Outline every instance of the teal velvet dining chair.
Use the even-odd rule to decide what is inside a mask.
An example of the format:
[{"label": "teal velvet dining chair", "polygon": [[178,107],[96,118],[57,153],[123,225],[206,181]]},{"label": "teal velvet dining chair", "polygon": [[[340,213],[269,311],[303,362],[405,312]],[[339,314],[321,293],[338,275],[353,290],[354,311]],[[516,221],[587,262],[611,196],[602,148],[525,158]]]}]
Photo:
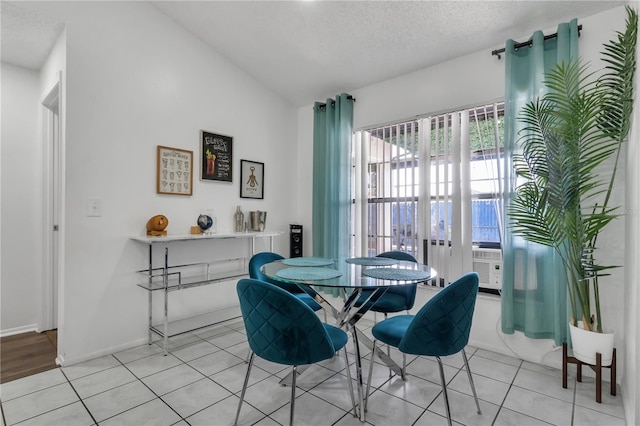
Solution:
[{"label": "teal velvet dining chair", "polygon": [[372,329],[374,341],[367,385],[367,397],[369,394],[377,340],[396,348],[404,354],[409,354],[435,357],[439,366],[441,382],[448,423],[452,424],[450,409],[443,366],[441,357],[461,352],[479,415],[481,411],[464,347],[468,344],[479,283],[478,273],[472,272],[464,275],[441,290],[422,307],[416,315],[399,315],[377,323]]},{"label": "teal velvet dining chair", "polygon": [[[383,314],[386,320],[389,313],[396,313],[404,311],[408,312],[414,306],[417,288],[417,284],[406,285],[390,287],[376,300],[370,300],[366,302],[371,295],[372,291],[365,290],[356,302],[356,306],[360,306],[365,303],[369,304],[368,310]],[[417,260],[411,255],[407,253],[399,251],[390,251],[378,254],[376,257],[381,257],[413,262],[417,264]],[[403,379],[405,374],[406,357],[403,353],[403,364],[402,373]],[[390,356],[390,350],[388,346],[386,355]],[[389,375],[391,378],[392,372],[389,368]]]},{"label": "teal velvet dining chair", "polygon": [[241,312],[251,352],[234,424],[237,425],[248,384],[252,366],[256,355],[263,359],[274,363],[292,366],[291,400],[289,424],[293,426],[295,402],[297,367],[333,358],[340,349],[344,349],[348,388],[355,413],[355,402],[346,346],[348,339],[346,332],[339,328],[322,322],[316,314],[303,302],[287,291],[263,281],[252,279],[241,279],[236,286],[240,304]]},{"label": "teal velvet dining chair", "polygon": [[[417,288],[417,284],[397,286],[388,288],[377,300],[368,302],[370,306],[369,310],[374,312],[383,313],[386,319],[389,313],[395,313],[404,311],[408,311],[414,306]],[[411,255],[407,253],[399,251],[390,251],[378,254],[376,257],[381,257],[413,262],[417,264],[417,260]],[[371,295],[371,291],[364,291],[355,306],[361,306],[367,299]]]},{"label": "teal velvet dining chair", "polygon": [[302,301],[315,311],[321,310],[322,306],[316,302],[314,298],[316,294],[314,290],[307,286],[306,286],[304,290],[295,284],[290,284],[272,280],[265,276],[259,269],[265,264],[284,259],[284,257],[276,253],[270,252],[261,252],[252,256],[249,262],[249,277],[270,283],[279,287],[291,293]]}]

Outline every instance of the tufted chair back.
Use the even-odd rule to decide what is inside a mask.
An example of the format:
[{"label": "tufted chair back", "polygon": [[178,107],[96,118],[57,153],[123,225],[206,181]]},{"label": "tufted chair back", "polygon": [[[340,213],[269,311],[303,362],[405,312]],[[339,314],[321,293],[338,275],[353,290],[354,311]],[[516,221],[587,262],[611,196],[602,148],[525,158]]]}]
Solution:
[{"label": "tufted chair back", "polygon": [[254,279],[241,279],[237,285],[237,291],[250,349],[259,357],[272,362],[288,365],[300,365],[309,364],[333,357],[336,351],[332,342],[327,333],[326,328],[312,309],[289,292],[268,283]]},{"label": "tufted chair back", "polygon": [[[371,306],[370,310],[375,312],[388,313],[408,311],[412,308],[415,302],[417,287],[416,283],[411,285],[396,286],[388,288],[384,294]],[[399,251],[390,251],[378,254],[376,257],[382,257],[413,262],[417,264],[417,260],[411,255],[407,253]],[[366,291],[360,301],[364,301],[367,296]]]},{"label": "tufted chair back", "polygon": [[464,275],[440,291],[422,307],[412,320],[397,348],[404,353],[431,356],[447,356],[461,351],[468,343],[479,282],[478,274],[473,271]]}]

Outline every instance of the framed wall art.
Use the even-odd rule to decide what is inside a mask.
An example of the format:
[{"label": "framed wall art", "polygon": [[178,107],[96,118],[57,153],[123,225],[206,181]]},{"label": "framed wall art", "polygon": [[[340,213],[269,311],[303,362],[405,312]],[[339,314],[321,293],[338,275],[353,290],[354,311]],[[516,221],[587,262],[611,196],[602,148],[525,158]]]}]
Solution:
[{"label": "framed wall art", "polygon": [[200,140],[201,150],[201,180],[208,180],[232,182],[232,150],[233,138],[230,136],[221,135],[201,130],[201,136]]},{"label": "framed wall art", "polygon": [[240,197],[245,198],[264,199],[264,163],[245,160],[241,160],[240,193]]},{"label": "framed wall art", "polygon": [[158,194],[192,195],[193,171],[193,151],[163,146],[157,146],[157,184],[156,189]]}]

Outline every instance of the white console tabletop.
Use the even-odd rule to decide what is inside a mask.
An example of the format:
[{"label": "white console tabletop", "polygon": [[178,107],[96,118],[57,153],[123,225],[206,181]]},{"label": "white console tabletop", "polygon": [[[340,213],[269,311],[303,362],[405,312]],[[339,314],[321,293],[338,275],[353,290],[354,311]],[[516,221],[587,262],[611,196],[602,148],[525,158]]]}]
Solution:
[{"label": "white console tabletop", "polygon": [[281,231],[276,231],[268,232],[250,232],[228,233],[196,234],[169,234],[165,236],[153,236],[141,235],[129,237],[133,240],[142,243],[150,244],[171,242],[178,241],[203,240],[214,239],[237,239],[263,237],[276,237],[284,233]]}]

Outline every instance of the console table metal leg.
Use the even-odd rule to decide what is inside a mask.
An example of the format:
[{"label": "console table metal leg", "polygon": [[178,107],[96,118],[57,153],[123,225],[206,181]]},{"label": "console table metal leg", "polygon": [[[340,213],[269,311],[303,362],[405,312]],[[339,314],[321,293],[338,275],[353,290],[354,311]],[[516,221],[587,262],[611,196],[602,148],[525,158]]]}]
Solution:
[{"label": "console table metal leg", "polygon": [[[151,345],[152,343],[152,329],[153,325],[152,320],[152,291],[148,291],[148,344]],[[153,276],[153,266],[152,268],[153,260],[152,262],[153,257],[152,255],[153,251],[152,244],[149,244],[149,259],[148,274],[148,278],[149,288],[151,288]]]},{"label": "console table metal leg", "polygon": [[148,290],[148,344],[151,345],[152,343],[152,292]]},{"label": "console table metal leg", "polygon": [[164,307],[163,330],[163,348],[165,357],[168,353],[168,245],[165,244],[165,259],[163,276],[164,284]]}]

